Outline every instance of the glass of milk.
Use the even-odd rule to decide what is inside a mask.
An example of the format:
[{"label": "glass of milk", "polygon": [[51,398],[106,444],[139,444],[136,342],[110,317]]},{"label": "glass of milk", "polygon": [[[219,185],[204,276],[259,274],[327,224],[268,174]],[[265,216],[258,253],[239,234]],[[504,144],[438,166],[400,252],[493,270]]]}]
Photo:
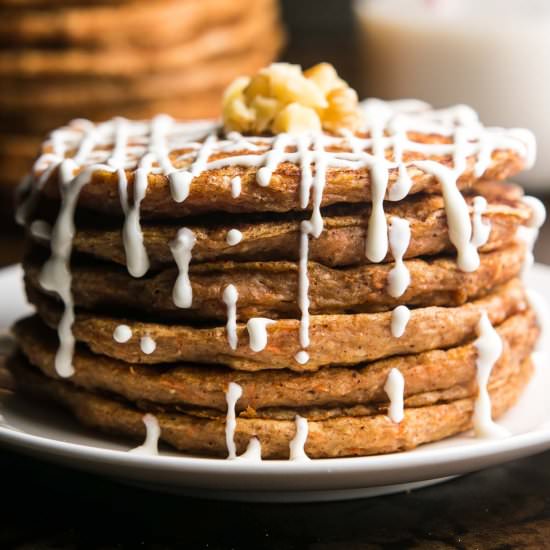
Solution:
[{"label": "glass of milk", "polygon": [[521,182],[532,190],[550,191],[550,148],[550,0],[354,0],[364,63],[364,95],[392,99],[412,97],[424,100],[438,107],[465,102],[475,108],[485,125],[529,128],[537,134],[538,160],[534,169],[522,176]]}]

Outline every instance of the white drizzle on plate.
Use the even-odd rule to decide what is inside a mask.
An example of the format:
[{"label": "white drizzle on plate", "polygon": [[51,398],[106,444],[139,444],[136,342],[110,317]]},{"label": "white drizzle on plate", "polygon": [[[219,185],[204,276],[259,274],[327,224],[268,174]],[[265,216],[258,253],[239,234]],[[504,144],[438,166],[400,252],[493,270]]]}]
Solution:
[{"label": "white drizzle on plate", "polygon": [[294,461],[308,461],[311,459],[306,455],[305,446],[308,438],[309,428],[308,422],[306,418],[296,415],[295,420],[295,434],[289,445],[289,460]]},{"label": "white drizzle on plate", "polygon": [[146,435],[144,443],[141,445],[128,451],[130,453],[134,454],[154,456],[158,454],[158,443],[161,433],[160,425],[156,417],[149,413],[143,416],[142,420],[146,429]]}]

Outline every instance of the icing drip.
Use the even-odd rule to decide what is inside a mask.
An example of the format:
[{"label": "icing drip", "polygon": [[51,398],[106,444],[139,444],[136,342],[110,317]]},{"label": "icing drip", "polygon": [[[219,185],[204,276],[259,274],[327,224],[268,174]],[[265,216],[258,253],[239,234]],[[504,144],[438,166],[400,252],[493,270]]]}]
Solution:
[{"label": "icing drip", "polygon": [[305,220],[301,222],[300,248],[299,269],[298,303],[301,314],[301,318],[299,332],[300,345],[304,348],[308,347],[310,342],[309,335],[309,308],[310,302],[308,294],[309,292],[308,266],[309,242],[309,234],[312,230],[311,222]]},{"label": "icing drip", "polygon": [[481,196],[474,197],[473,208],[473,214],[472,227],[473,225],[472,243],[477,249],[488,242],[491,230],[491,225],[489,221],[483,222],[482,216],[487,210],[487,202],[485,198]]},{"label": "icing drip", "polygon": [[149,355],[153,353],[156,349],[156,343],[150,336],[146,335],[147,336],[143,336],[140,340],[140,348],[143,353]]},{"label": "icing drip", "polygon": [[242,388],[238,383],[230,382],[226,394],[227,410],[225,430],[226,442],[228,453],[228,459],[234,459],[237,457],[236,452],[236,446],[234,441],[234,437],[236,428],[236,404],[242,395]]},{"label": "icing drip", "polygon": [[388,193],[388,199],[395,202],[406,198],[409,193],[412,186],[412,180],[409,175],[405,164],[400,163],[398,169],[398,176],[397,180],[391,188]]},{"label": "icing drip", "polygon": [[237,350],[238,341],[236,319],[236,306],[238,298],[238,291],[234,285],[230,284],[225,289],[223,293],[223,300],[227,307],[227,318],[226,329],[228,342],[232,350]]},{"label": "icing drip", "polygon": [[176,237],[170,244],[170,249],[179,270],[178,276],[173,288],[172,296],[175,306],[182,308],[189,308],[192,304],[192,288],[189,276],[189,266],[192,256],[192,250],[196,242],[195,234],[189,228],[181,228],[178,232]]},{"label": "icing drip", "polygon": [[[371,195],[372,207],[368,225],[366,244],[366,258],[375,263],[379,263],[386,257],[388,250],[387,222],[384,210],[384,199],[388,188],[390,163],[386,161],[385,156],[386,143],[384,137],[384,128],[391,114],[383,103],[372,103],[366,106],[366,117],[370,133],[373,158],[368,164],[370,169]],[[361,146],[356,144],[355,149],[360,150]],[[398,145],[398,155],[400,154]]]},{"label": "icing drip", "polygon": [[301,350],[295,354],[294,359],[300,364],[304,364],[308,362],[309,360],[309,355],[305,350]]},{"label": "icing drip", "polygon": [[238,198],[241,193],[241,177],[239,176],[235,176],[235,177],[231,179],[231,194],[232,198]]},{"label": "icing drip", "polygon": [[269,186],[272,175],[284,158],[285,150],[290,141],[290,137],[288,134],[282,133],[275,138],[272,149],[267,153],[265,165],[258,170],[257,175],[257,182],[261,187],[265,187]]},{"label": "icing drip", "polygon": [[314,238],[318,238],[321,234],[323,229],[323,221],[320,210],[324,189],[326,182],[326,174],[328,162],[328,157],[324,148],[325,142],[323,134],[315,136],[314,146],[315,172],[312,181],[306,170],[306,178],[301,183],[301,187],[306,190],[311,180],[312,194],[312,214],[308,231]]},{"label": "icing drip", "polygon": [[192,180],[203,172],[210,156],[213,146],[217,139],[216,134],[210,134],[204,141],[198,152],[194,162],[189,169],[172,173],[170,182],[171,184],[171,191],[174,201],[179,203],[184,201],[188,196]]},{"label": "icing drip", "polygon": [[527,288],[526,293],[529,304],[535,313],[540,330],[540,334],[536,346],[535,351],[543,351],[543,346],[544,342],[547,342],[550,335],[550,311],[545,297],[541,294],[533,289]]},{"label": "icing drip", "polygon": [[161,431],[157,418],[151,414],[145,414],[143,417],[143,422],[146,428],[146,437],[144,442],[142,445],[128,451],[129,453],[136,454],[153,456],[158,455],[158,442],[160,437]]},{"label": "icing drip", "polygon": [[507,430],[495,423],[492,419],[491,402],[488,390],[488,384],[492,369],[502,354],[503,348],[502,340],[492,325],[487,314],[483,312],[478,324],[478,339],[473,343],[479,353],[476,361],[478,390],[478,395],[475,404],[473,419],[474,430],[477,437],[494,438],[501,438],[509,435]]},{"label": "icing drip", "polygon": [[410,285],[411,280],[409,271],[404,262],[403,258],[410,244],[411,234],[409,222],[403,218],[392,217],[389,231],[389,237],[390,249],[395,262],[394,266],[388,274],[388,292],[391,297],[396,298],[402,296]]},{"label": "icing drip", "polygon": [[45,290],[57,293],[63,302],[64,310],[57,329],[59,345],[55,358],[55,366],[57,374],[62,377],[70,377],[74,372],[72,361],[75,343],[72,327],[74,320],[74,307],[71,286],[72,277],[69,264],[72,248],[72,241],[75,233],[74,220],[74,213],[78,197],[81,190],[88,182],[90,177],[90,170],[86,170],[73,179],[73,174],[77,166],[73,159],[65,159],[60,166],[61,198],[61,205],[59,214],[52,232],[51,243],[51,255],[42,268],[39,278],[39,283]]},{"label": "icing drip", "polygon": [[306,135],[300,135],[298,138],[298,144],[297,144],[300,161],[301,180],[300,185],[300,207],[305,210],[309,204],[311,188],[313,184],[313,179],[311,166],[313,161],[313,154],[310,149],[311,143],[311,137]]},{"label": "icing drip", "polygon": [[30,232],[34,237],[44,241],[48,241],[51,239],[52,229],[51,225],[47,222],[43,220],[36,220],[31,223],[30,228]]},{"label": "icing drip", "polygon": [[121,169],[118,170],[119,193],[121,202],[121,206],[125,216],[123,228],[123,240],[126,257],[128,272],[134,277],[141,277],[149,270],[149,261],[140,224],[140,205],[145,196],[148,184],[148,175],[152,162],[152,156],[146,155],[142,160],[134,178],[134,198],[132,206],[129,204],[127,178],[125,171]]},{"label": "icing drip", "polygon": [[472,233],[472,227],[468,206],[456,183],[461,171],[457,169],[453,170],[443,165],[433,161],[416,161],[415,165],[421,169],[435,176],[441,184],[447,217],[450,239],[457,251],[457,264],[460,270],[467,272],[473,272],[479,267],[480,259],[476,248],[471,241]]},{"label": "icing drip", "polygon": [[244,453],[239,456],[235,457],[236,460],[240,460],[250,462],[259,462],[262,460],[261,453],[261,445],[259,439],[256,437],[252,437],[249,442],[247,448]]},{"label": "icing drip", "polygon": [[388,411],[389,418],[395,423],[400,423],[404,417],[404,389],[405,381],[401,372],[396,368],[392,368],[388,375],[384,388],[384,390],[388,396],[390,403]]},{"label": "icing drip", "polygon": [[113,339],[118,343],[125,343],[129,341],[132,337],[132,332],[131,328],[127,325],[118,325],[115,329],[113,333]]},{"label": "icing drip", "polygon": [[296,432],[294,437],[290,442],[289,446],[290,450],[290,454],[289,459],[293,461],[308,461],[310,460],[305,451],[305,446],[308,436],[308,431],[309,431],[307,419],[300,416],[301,415],[296,415],[295,420]]},{"label": "icing drip", "polygon": [[398,338],[402,337],[405,332],[407,326],[410,319],[411,313],[409,309],[405,305],[400,305],[395,308],[392,312],[391,321],[391,333],[393,337]]},{"label": "icing drip", "polygon": [[232,230],[229,230],[226,237],[226,241],[230,246],[234,246],[238,244],[242,241],[243,236],[241,232],[239,230],[235,229],[230,229]]},{"label": "icing drip", "polygon": [[247,328],[249,336],[249,345],[251,350],[255,352],[262,351],[266,346],[268,337],[266,327],[276,323],[272,319],[256,317],[248,320],[247,324]]}]

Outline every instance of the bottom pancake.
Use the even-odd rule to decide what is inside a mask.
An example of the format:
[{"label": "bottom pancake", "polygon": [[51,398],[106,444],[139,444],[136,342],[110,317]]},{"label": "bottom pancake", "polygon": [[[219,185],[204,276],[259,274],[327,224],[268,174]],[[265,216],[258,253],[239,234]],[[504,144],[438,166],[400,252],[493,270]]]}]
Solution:
[{"label": "bottom pancake", "polygon": [[[470,429],[476,399],[472,397],[420,407],[407,407],[401,423],[394,423],[385,413],[365,416],[338,416],[308,421],[308,435],[304,450],[312,458],[359,456],[389,453],[411,449],[421,444],[439,440]],[[143,411],[130,404],[79,389],[70,383],[48,378],[29,365],[21,355],[15,355],[9,362],[9,367],[14,376],[18,389],[31,395],[57,402],[70,410],[81,423],[105,432],[128,436],[135,439],[144,437]],[[227,455],[225,418],[205,418],[195,414],[155,411],[161,430],[161,440],[181,451],[189,453],[223,457]],[[296,434],[296,423],[292,420],[239,417],[236,422],[235,441],[238,453],[244,452],[251,438],[258,437],[264,459],[284,459],[289,457],[289,444]],[[505,380],[489,388],[491,399],[493,418],[498,418],[513,405],[523,390],[533,371],[531,360],[527,359]]]}]

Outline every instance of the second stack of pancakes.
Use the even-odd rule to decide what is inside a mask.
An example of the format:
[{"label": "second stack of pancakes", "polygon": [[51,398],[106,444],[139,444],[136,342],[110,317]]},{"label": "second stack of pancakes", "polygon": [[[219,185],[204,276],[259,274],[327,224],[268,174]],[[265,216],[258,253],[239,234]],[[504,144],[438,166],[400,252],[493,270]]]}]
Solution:
[{"label": "second stack of pancakes", "polygon": [[0,0],[0,39],[0,161],[3,167],[2,183],[13,186],[22,178],[46,134],[74,118],[86,118],[96,121],[108,120],[116,115],[143,119],[159,112],[169,112],[180,119],[218,116],[221,95],[228,83],[240,74],[253,72],[275,58],[282,41],[282,33],[278,19],[277,4],[274,0],[238,0],[229,2],[221,0],[165,0],[150,2],[145,0],[108,2],[100,0],[50,2],[43,0],[19,2]]},{"label": "second stack of pancakes", "polygon": [[[183,451],[223,457],[232,452],[227,430],[234,406],[237,418],[231,434],[239,454],[257,437],[264,458],[287,458],[301,419],[307,420],[305,451],[311,458],[376,454],[404,450],[469,429],[492,429],[475,415],[498,418],[515,402],[532,374],[531,355],[540,330],[521,278],[530,256],[529,247],[544,216],[538,202],[524,197],[520,187],[499,181],[527,166],[533,157],[528,133],[482,130],[473,112],[463,107],[438,113],[419,103],[385,103],[374,100],[364,106],[368,130],[340,137],[326,134],[306,143],[288,135],[252,137],[222,130],[216,126],[178,124],[165,118],[141,124],[117,120],[97,126],[63,129],[44,145],[43,154],[60,157],[47,178],[42,165],[37,165],[31,189],[44,185],[38,208],[26,219],[31,246],[24,266],[28,298],[37,308],[37,315],[19,323],[15,329],[20,351],[10,364],[21,390],[60,401],[87,425],[135,437],[144,436],[143,415],[147,411],[158,418],[162,439]],[[408,149],[401,153],[409,174],[399,166],[388,169],[381,200],[376,191],[384,177],[371,164],[377,145],[398,128],[395,121],[407,122]],[[44,283],[44,262],[61,259],[71,244],[70,297]],[[74,312],[71,334],[77,342],[72,359],[63,363],[55,328],[67,345],[68,334],[60,324],[70,310]],[[71,191],[88,168],[92,175],[79,190],[74,238],[59,224],[71,219]],[[138,190],[146,148],[157,156],[145,189]],[[159,122],[170,126],[164,151],[155,147]],[[68,158],[76,158],[72,180],[59,186]],[[482,391],[490,398],[488,416],[480,401]],[[115,169],[122,153],[126,172]],[[397,158],[397,140],[387,158]],[[495,353],[494,339],[501,341],[501,353]],[[176,172],[185,170],[189,178],[178,179]],[[231,398],[231,383],[240,390]],[[112,172],[94,165],[113,165]]]}]

